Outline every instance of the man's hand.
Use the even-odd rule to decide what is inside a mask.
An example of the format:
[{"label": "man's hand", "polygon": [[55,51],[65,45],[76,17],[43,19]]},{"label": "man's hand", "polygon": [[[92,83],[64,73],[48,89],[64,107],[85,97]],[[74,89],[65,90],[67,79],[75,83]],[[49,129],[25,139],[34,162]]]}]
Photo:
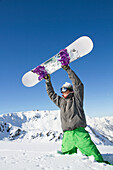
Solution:
[{"label": "man's hand", "polygon": [[66,72],[67,70],[67,69],[71,68],[68,66],[70,65],[64,65],[66,66],[61,66]]},{"label": "man's hand", "polygon": [[51,78],[50,75],[51,74],[47,74],[44,78],[45,80],[49,82]]}]

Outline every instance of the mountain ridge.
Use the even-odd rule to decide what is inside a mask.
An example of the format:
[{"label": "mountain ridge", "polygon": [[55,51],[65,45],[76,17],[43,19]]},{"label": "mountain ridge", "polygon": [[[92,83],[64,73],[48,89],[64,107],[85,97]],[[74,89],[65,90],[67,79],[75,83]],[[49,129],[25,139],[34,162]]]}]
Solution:
[{"label": "mountain ridge", "polygon": [[[48,142],[52,141],[55,142],[61,141],[63,137],[63,133],[61,128],[60,117],[60,112],[59,110],[49,111],[41,111],[38,110],[34,111],[21,112],[9,113],[0,115],[0,140],[6,141],[5,140],[11,141],[14,140],[20,142],[24,141],[29,142],[35,141]],[[91,137],[95,144],[100,145],[113,145],[113,116],[98,118],[100,117],[92,117],[86,116],[87,124],[86,130],[88,131]]]}]

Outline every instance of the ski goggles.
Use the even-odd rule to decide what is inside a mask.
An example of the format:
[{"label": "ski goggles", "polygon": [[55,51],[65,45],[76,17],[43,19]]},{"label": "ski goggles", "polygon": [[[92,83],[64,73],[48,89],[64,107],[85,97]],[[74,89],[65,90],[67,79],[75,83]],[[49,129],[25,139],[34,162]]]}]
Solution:
[{"label": "ski goggles", "polygon": [[60,89],[61,93],[66,92],[68,89],[69,88],[63,87]]}]

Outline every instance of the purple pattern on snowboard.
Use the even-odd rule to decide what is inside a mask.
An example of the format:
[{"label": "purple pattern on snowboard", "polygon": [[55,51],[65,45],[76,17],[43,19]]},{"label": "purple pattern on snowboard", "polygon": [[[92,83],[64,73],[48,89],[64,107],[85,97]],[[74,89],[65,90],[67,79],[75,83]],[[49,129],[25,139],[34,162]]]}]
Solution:
[{"label": "purple pattern on snowboard", "polygon": [[70,58],[68,52],[67,54],[67,49],[62,49],[64,50],[60,50],[59,54],[61,58],[62,59],[57,60],[60,61],[62,66],[65,66],[69,64]]},{"label": "purple pattern on snowboard", "polygon": [[44,78],[46,78],[44,77],[48,75],[47,71],[46,71],[44,66],[38,66],[32,71],[35,73],[39,75],[38,80],[40,80]]}]

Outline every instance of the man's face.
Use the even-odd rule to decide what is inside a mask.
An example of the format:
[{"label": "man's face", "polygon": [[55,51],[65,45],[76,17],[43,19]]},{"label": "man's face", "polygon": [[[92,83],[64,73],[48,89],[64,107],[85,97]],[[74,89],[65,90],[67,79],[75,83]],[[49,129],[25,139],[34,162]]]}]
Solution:
[{"label": "man's face", "polygon": [[62,92],[63,96],[66,97],[67,97],[70,92],[70,90],[65,91],[67,92]]}]

